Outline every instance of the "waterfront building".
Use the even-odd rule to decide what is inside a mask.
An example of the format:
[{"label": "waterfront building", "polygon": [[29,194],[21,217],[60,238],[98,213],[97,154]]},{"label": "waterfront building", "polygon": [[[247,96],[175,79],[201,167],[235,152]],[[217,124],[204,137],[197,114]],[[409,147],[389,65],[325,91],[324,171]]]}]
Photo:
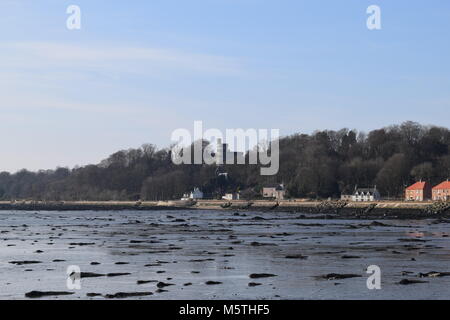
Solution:
[{"label": "waterfront building", "polygon": [[430,200],[432,197],[432,188],[430,183],[422,181],[419,181],[410,186],[406,188],[405,193],[405,200],[408,201],[423,201]]},{"label": "waterfront building", "polygon": [[450,201],[450,181],[448,180],[447,180],[434,187],[432,190],[432,199],[435,201]]},{"label": "waterfront building", "polygon": [[356,188],[354,193],[352,196],[351,200],[355,202],[370,202],[382,200],[380,194],[375,186],[374,188]]},{"label": "waterfront building", "polygon": [[262,193],[264,198],[272,198],[278,200],[283,200],[285,197],[286,192],[283,184],[271,184],[273,185],[268,185],[264,187]]}]

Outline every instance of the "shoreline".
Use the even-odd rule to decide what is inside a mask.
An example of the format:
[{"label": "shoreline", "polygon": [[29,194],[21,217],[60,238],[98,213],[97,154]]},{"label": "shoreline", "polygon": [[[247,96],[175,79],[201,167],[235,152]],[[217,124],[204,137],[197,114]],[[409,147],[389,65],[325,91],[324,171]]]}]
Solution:
[{"label": "shoreline", "polygon": [[232,201],[216,200],[200,200],[195,202],[185,201],[136,202],[132,201],[77,201],[43,202],[32,201],[0,202],[0,211],[123,211],[127,210],[146,211],[169,210],[206,210],[231,211],[286,212],[305,214],[320,214],[325,219],[336,219],[340,218],[351,219],[418,219],[441,218],[450,218],[450,203],[414,202],[394,202],[390,201],[370,202],[319,201],[306,201],[302,200],[280,201],[280,202],[264,200],[247,201],[241,200]]}]

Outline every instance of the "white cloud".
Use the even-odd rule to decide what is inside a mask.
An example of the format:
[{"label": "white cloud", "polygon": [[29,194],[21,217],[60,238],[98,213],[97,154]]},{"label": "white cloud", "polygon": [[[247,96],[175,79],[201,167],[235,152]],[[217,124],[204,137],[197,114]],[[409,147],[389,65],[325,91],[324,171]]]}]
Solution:
[{"label": "white cloud", "polygon": [[199,53],[192,53],[171,49],[112,46],[79,45],[49,42],[18,42],[1,44],[0,63],[4,67],[10,67],[39,69],[52,67],[66,67],[70,68],[85,67],[91,69],[99,69],[113,71],[125,71],[143,73],[156,69],[162,70],[167,69],[191,72],[198,72],[222,75],[235,75],[240,72],[241,64],[239,60],[235,58]]}]

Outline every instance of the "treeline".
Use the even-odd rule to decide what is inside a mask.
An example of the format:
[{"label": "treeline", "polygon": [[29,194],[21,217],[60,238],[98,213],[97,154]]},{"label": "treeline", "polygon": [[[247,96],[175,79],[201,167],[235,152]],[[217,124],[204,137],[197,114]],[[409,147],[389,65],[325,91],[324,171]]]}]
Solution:
[{"label": "treeline", "polygon": [[116,152],[98,165],[90,165],[73,169],[59,168],[55,170],[32,172],[25,170],[12,174],[5,172],[0,173],[0,200],[26,199],[31,200],[159,200],[179,199],[183,194],[197,186],[213,197],[218,197],[222,192],[239,190],[245,198],[257,198],[263,185],[270,183],[284,183],[290,197],[324,198],[337,197],[342,193],[351,193],[355,186],[377,186],[384,197],[401,197],[406,186],[419,179],[431,181],[434,185],[450,177],[450,132],[446,127],[426,126],[411,122],[401,124],[372,131],[367,134],[346,129],[335,131],[318,131],[310,135],[298,134],[286,137],[280,139],[280,170],[276,176],[266,177],[260,175],[259,165],[227,165],[222,170],[228,172],[228,178],[218,174],[218,168],[213,165],[176,165],[172,164],[170,148],[158,150],[154,145],[147,144],[138,149],[133,149]]}]

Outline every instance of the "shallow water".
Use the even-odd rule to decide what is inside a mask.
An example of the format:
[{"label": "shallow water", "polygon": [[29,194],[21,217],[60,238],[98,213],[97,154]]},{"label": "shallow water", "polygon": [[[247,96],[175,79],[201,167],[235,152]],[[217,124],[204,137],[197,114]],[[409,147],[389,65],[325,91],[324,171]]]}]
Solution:
[{"label": "shallow water", "polygon": [[[119,292],[153,292],[151,296],[133,299],[450,299],[450,277],[419,278],[419,273],[437,272],[450,272],[450,224],[433,220],[382,220],[383,225],[370,225],[372,221],[304,219],[301,214],[285,213],[240,212],[238,216],[235,211],[185,211],[129,212],[0,212],[0,299],[23,299],[28,291],[71,291],[74,295],[50,297],[46,299],[88,299],[87,293],[113,294]],[[71,265],[79,266],[82,272],[109,273],[131,273],[123,276],[113,277],[82,278],[80,290],[68,290],[66,269]],[[371,265],[380,266],[382,274],[382,290],[368,290],[366,268]],[[356,274],[362,277],[339,280],[324,280],[319,277],[329,273]],[[403,279],[422,280],[428,283],[405,285],[397,284]],[[249,274],[266,273],[277,275],[269,278],[250,279]],[[163,289],[167,292],[156,292],[159,281],[174,284]],[[37,264],[16,265],[9,262],[26,260],[42,262]],[[137,280],[151,280],[156,281],[138,286]],[[304,255],[305,259],[286,259],[293,255]],[[208,281],[222,282],[215,285],[206,285]],[[254,287],[249,286],[250,282],[260,283]],[[343,256],[354,257],[347,260]],[[93,299],[105,299],[101,296]]]}]

